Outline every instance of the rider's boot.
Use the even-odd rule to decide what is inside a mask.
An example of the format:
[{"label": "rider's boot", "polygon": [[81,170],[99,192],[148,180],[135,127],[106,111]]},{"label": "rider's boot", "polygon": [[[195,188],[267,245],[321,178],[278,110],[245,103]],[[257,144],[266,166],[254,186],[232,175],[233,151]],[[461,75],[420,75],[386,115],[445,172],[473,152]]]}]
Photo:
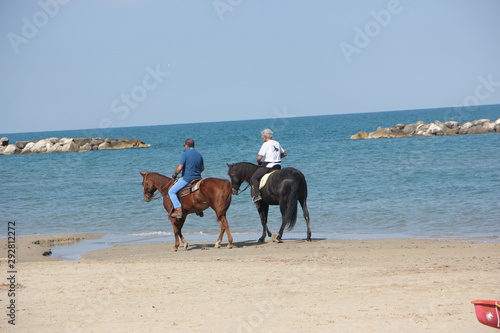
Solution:
[{"label": "rider's boot", "polygon": [[172,218],[181,218],[183,215],[182,211],[182,207],[179,207],[174,210],[174,211],[171,215]]}]

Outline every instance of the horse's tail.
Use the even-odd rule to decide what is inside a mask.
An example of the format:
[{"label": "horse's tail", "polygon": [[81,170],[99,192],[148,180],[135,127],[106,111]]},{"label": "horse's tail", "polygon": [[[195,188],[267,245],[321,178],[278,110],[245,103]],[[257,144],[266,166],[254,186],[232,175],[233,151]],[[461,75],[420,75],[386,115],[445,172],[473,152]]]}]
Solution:
[{"label": "horse's tail", "polygon": [[308,193],[308,189],[306,180],[304,175],[301,171],[300,174],[300,178],[299,195],[299,199],[306,201],[307,199]]},{"label": "horse's tail", "polygon": [[286,214],[285,214],[287,230],[290,231],[293,229],[297,220],[298,204],[299,200],[301,203],[306,201],[308,193],[306,180],[302,172],[296,170],[296,178],[292,185],[290,194],[288,198],[287,203]]},{"label": "horse's tail", "polygon": [[284,216],[286,223],[286,227],[288,231],[291,231],[294,227],[296,223],[297,219],[298,203],[300,184],[294,181],[291,186],[291,190],[286,203],[286,211]]}]

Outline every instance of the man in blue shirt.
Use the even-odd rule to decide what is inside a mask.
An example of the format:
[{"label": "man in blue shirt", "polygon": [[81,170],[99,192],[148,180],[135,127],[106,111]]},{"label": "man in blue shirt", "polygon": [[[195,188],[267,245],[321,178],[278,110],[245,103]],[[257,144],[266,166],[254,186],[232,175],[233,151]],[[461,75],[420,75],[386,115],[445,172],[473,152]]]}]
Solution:
[{"label": "man in blue shirt", "polygon": [[175,210],[170,216],[174,218],[182,218],[182,206],[177,196],[177,192],[186,186],[191,181],[197,178],[201,178],[201,174],[204,170],[204,164],[202,155],[194,149],[195,143],[193,139],[187,139],[184,144],[185,149],[181,156],[180,161],[172,177],[175,179],[178,174],[182,172],[182,176],[171,188],[168,192],[170,198],[173,204]]}]

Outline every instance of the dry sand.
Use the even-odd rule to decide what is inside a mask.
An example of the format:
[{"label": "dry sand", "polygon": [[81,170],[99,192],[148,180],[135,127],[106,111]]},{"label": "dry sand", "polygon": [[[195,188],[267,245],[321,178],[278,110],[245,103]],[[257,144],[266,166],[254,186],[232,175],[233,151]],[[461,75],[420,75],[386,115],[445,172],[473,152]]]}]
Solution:
[{"label": "dry sand", "polygon": [[[236,242],[237,248],[214,249],[212,244],[192,244],[190,250],[169,251],[172,244],[125,245],[88,253],[79,261],[63,261],[41,255],[52,242],[32,243],[43,238],[33,236],[16,240],[18,261],[16,268],[16,326],[9,325],[6,308],[10,302],[8,276],[6,239],[1,240],[1,263],[3,280],[0,290],[1,307],[0,332],[267,332],[491,332],[496,330],[478,323],[471,301],[477,299],[500,299],[498,284],[500,273],[500,242],[479,242],[451,240],[392,239],[370,240],[314,240],[311,244],[298,240],[287,240],[281,244],[271,243],[259,244],[254,241]],[[93,235],[54,235],[43,239],[55,241],[81,237],[87,238]]]}]

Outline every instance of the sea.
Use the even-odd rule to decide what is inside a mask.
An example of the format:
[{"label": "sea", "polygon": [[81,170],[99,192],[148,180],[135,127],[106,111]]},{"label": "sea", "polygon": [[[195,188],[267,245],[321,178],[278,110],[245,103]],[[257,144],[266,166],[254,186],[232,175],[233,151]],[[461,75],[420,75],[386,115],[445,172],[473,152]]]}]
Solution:
[{"label": "sea", "polygon": [[[15,221],[17,235],[76,233],[102,233],[106,235],[98,242],[74,249],[75,253],[124,243],[173,242],[172,228],[160,199],[148,203],[143,200],[142,178],[139,172],[151,171],[170,176],[178,163],[185,139],[193,138],[205,162],[204,177],[227,178],[227,163],[253,162],[262,143],[260,131],[270,127],[288,155],[283,161],[283,166],[297,168],[304,173],[308,186],[308,202],[314,239],[420,238],[469,239],[495,241],[500,240],[500,134],[486,134],[359,140],[350,140],[350,136],[360,131],[373,132],[378,126],[389,127],[401,123],[427,122],[456,120],[461,123],[484,118],[494,120],[500,118],[500,104],[466,108],[448,108],[301,117],[276,117],[268,119],[102,129],[0,134],[9,138],[10,142],[69,137],[136,138],[150,144],[150,148],[138,148],[69,153],[35,154],[0,156],[0,185],[1,219],[6,223],[0,235],[7,236],[7,222]],[[235,240],[257,240],[261,232],[260,220],[250,196],[249,190],[233,198],[227,217]],[[203,217],[189,215],[183,230],[188,241],[216,241],[219,227],[213,212],[209,208]],[[285,232],[284,238],[304,239],[306,235],[305,223],[299,207],[298,221],[293,231]],[[269,223],[271,231],[277,232],[281,223],[279,208],[275,206],[270,208]],[[72,257],[68,246],[59,257]]]}]

